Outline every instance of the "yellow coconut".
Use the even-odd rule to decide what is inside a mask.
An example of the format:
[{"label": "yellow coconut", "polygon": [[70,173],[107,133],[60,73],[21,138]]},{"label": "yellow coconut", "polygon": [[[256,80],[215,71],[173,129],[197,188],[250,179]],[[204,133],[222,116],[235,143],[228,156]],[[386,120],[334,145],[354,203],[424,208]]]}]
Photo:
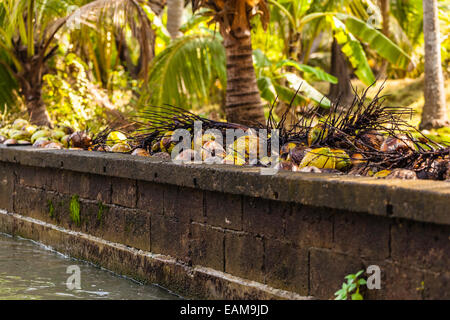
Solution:
[{"label": "yellow coconut", "polygon": [[119,143],[124,143],[127,139],[126,135],[119,131],[114,131],[110,133],[109,133],[107,137],[107,144],[111,146],[112,146]]},{"label": "yellow coconut", "polygon": [[229,153],[224,159],[224,164],[232,164],[240,166],[244,165],[246,163],[244,158],[238,155],[236,155],[236,156],[231,153]]},{"label": "yellow coconut", "polygon": [[335,168],[338,170],[345,170],[349,168],[352,164],[352,163],[349,156],[344,150],[338,149],[333,149],[331,150],[335,156]]},{"label": "yellow coconut", "polygon": [[233,144],[227,148],[227,153],[232,153],[236,156],[240,156],[243,159],[247,159],[251,156],[255,158],[257,157],[259,148],[259,138],[251,135],[252,136],[242,136],[235,140]]},{"label": "yellow coconut", "polygon": [[378,178],[384,178],[390,174],[391,172],[391,170],[382,170],[378,172],[373,175],[373,177]]},{"label": "yellow coconut", "polygon": [[305,155],[301,162],[299,166],[300,169],[309,166],[313,166],[319,168],[330,169],[334,169],[336,165],[336,158],[330,148],[323,147],[325,148],[317,148],[310,151]]}]

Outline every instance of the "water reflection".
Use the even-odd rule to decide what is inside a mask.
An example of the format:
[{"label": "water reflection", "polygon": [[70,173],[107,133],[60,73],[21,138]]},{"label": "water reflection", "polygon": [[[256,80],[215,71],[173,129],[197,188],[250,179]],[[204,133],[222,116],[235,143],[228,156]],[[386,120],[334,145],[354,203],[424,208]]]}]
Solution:
[{"label": "water reflection", "polygon": [[[179,299],[176,295],[156,285],[143,285],[127,278],[121,277],[106,270],[95,267],[87,263],[64,256],[32,241],[10,236],[0,233],[0,299],[38,299],[42,300],[81,299],[127,299],[146,300]],[[76,264],[80,269],[80,278],[81,290],[71,290],[67,288],[66,283],[71,274],[66,273],[67,267]]]}]

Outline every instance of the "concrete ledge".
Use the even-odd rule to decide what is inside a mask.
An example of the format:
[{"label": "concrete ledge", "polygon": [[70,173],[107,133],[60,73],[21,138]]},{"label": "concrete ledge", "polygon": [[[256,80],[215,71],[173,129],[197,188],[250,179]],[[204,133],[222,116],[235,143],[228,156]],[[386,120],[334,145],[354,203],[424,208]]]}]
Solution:
[{"label": "concrete ledge", "polygon": [[415,180],[388,180],[360,177],[320,174],[280,172],[273,176],[260,175],[259,168],[242,168],[220,165],[177,165],[171,162],[148,158],[117,154],[66,150],[46,150],[27,147],[6,147],[0,145],[0,161],[38,167],[59,169],[160,183],[220,192],[316,206],[360,212],[383,216],[403,218],[418,221],[450,225],[450,183],[441,181]]},{"label": "concrete ledge", "polygon": [[330,175],[281,172],[273,176],[262,176],[257,168],[199,165],[184,166],[148,158],[79,151],[0,147],[0,209],[15,214],[1,214],[0,230],[12,234],[20,234],[52,246],[59,251],[90,261],[140,280],[156,282],[188,297],[231,299],[275,298],[298,299],[305,297],[332,299],[347,275],[372,265],[380,266],[382,289],[364,291],[364,299],[450,299],[450,222],[449,218],[450,186],[449,182],[386,180]]},{"label": "concrete ledge", "polygon": [[80,232],[71,231],[39,220],[0,210],[0,232],[11,234],[38,241],[57,251],[76,258],[89,261],[122,275],[127,275],[146,283],[156,283],[174,291],[187,298],[218,299],[259,299],[264,300],[273,299],[310,300],[312,297],[304,297],[292,292],[281,290],[253,281],[247,280],[209,268],[198,266],[194,267],[186,265],[169,256],[152,253],[109,241]]}]

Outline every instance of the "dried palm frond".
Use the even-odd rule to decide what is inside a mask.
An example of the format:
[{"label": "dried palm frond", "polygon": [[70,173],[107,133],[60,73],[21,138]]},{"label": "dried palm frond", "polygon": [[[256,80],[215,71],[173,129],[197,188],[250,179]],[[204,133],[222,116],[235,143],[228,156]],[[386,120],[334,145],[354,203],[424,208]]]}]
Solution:
[{"label": "dried palm frond", "polygon": [[130,142],[133,146],[143,148],[148,150],[152,143],[162,138],[165,133],[174,131],[178,129],[184,129],[194,134],[194,126],[196,121],[201,122],[203,130],[214,129],[220,130],[225,137],[226,129],[240,129],[244,131],[249,130],[248,126],[237,124],[210,120],[199,116],[182,108],[170,105],[165,105],[161,107],[152,107],[135,115],[134,120],[139,127],[130,138]]},{"label": "dried palm frond", "polygon": [[[338,100],[334,102],[326,115],[321,114],[319,106],[305,110],[296,123],[286,127],[286,114],[282,115],[277,122],[273,114],[275,102],[271,107],[266,125],[251,126],[210,120],[199,116],[182,108],[170,105],[159,107],[152,107],[136,115],[134,120],[138,128],[129,138],[129,143],[133,149],[142,148],[151,153],[159,152],[151,149],[154,145],[159,146],[167,134],[178,129],[185,129],[190,133],[191,139],[195,137],[195,123],[201,122],[202,134],[209,129],[219,130],[225,138],[228,129],[240,129],[244,134],[257,132],[261,129],[267,129],[266,146],[270,147],[273,130],[278,130],[279,143],[282,148],[279,154],[281,168],[297,171],[310,164],[302,164],[302,158],[319,161],[325,171],[335,170],[348,171],[353,164],[350,172],[354,174],[383,176],[395,169],[406,169],[402,171],[396,170],[393,177],[417,177],[425,179],[445,179],[449,173],[450,147],[436,143],[425,136],[409,124],[404,118],[413,113],[409,108],[384,106],[384,97],[380,95],[381,89],[371,101],[366,100],[367,88],[360,96],[356,92],[352,105],[347,109],[342,109]],[[248,150],[243,154],[233,148],[235,144],[226,146],[227,153],[231,151],[245,162],[249,157]],[[106,136],[109,131],[105,131],[100,137]],[[274,156],[266,149],[268,156]]]}]

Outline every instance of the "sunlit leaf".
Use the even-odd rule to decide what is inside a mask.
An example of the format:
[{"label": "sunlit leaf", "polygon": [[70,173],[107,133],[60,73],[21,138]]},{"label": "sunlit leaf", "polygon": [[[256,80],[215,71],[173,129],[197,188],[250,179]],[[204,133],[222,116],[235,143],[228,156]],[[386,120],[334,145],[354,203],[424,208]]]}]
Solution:
[{"label": "sunlit leaf", "polygon": [[288,59],[284,59],[277,63],[277,68],[285,67],[286,66],[290,66],[295,68],[300,71],[314,75],[318,80],[326,81],[335,84],[338,82],[337,78],[331,75],[319,68],[314,67],[307,65],[298,63],[298,62]]},{"label": "sunlit leaf", "polygon": [[296,91],[297,89],[303,95],[324,107],[330,108],[331,104],[330,100],[313,87],[307,82],[294,73],[286,73],[282,75],[285,77],[289,84],[290,88]]},{"label": "sunlit leaf", "polygon": [[354,17],[345,14],[337,13],[335,16],[345,23],[346,29],[362,42],[366,43],[369,47],[398,68],[411,70],[414,66],[411,57],[399,47],[383,34],[365,22]]},{"label": "sunlit leaf", "polygon": [[257,79],[257,84],[262,98],[272,104],[276,97],[276,91],[274,86],[270,78],[268,77],[262,77]]},{"label": "sunlit leaf", "polygon": [[272,64],[270,60],[268,58],[260,49],[257,49],[253,51],[253,55],[254,63],[256,67],[261,68],[270,67]]}]

